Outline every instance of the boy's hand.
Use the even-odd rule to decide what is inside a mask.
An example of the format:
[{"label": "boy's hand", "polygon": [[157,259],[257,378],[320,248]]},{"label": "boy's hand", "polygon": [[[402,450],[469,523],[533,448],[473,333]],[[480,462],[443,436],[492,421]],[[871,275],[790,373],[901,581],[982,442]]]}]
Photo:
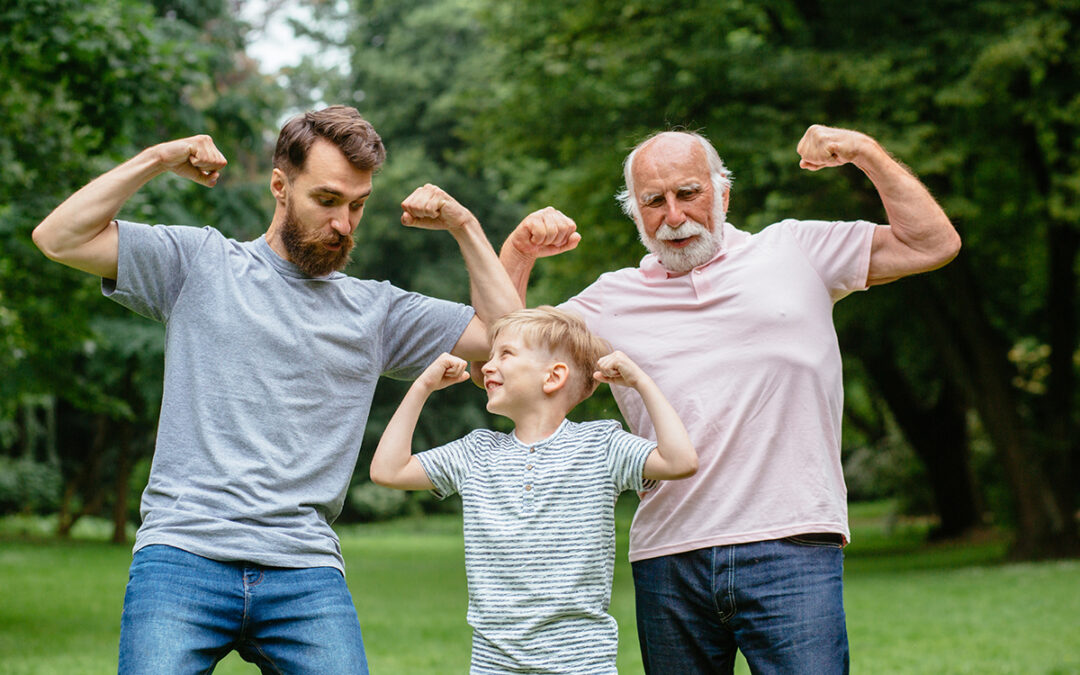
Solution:
[{"label": "boy's hand", "polygon": [[598,370],[594,374],[594,378],[602,382],[632,387],[637,387],[638,383],[647,377],[639,366],[621,351],[615,351],[610,354],[600,358],[597,363]]},{"label": "boy's hand", "polygon": [[416,384],[424,387],[429,391],[436,391],[464,381],[469,380],[469,374],[466,370],[467,365],[466,361],[447,353],[443,353],[417,378]]}]

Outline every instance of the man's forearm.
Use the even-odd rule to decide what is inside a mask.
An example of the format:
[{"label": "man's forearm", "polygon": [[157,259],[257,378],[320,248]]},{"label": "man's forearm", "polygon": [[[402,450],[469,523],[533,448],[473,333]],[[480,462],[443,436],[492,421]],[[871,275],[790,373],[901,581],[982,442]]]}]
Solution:
[{"label": "man's forearm", "polygon": [[512,247],[504,244],[499,256],[499,260],[503,268],[509,277],[522,305],[526,305],[527,288],[531,273],[535,263],[535,259],[524,255]]},{"label": "man's forearm", "polygon": [[469,274],[471,299],[478,316],[485,324],[489,324],[508,313],[524,307],[524,302],[500,261],[478,222],[474,220],[453,234],[458,243]]},{"label": "man's forearm", "polygon": [[949,255],[950,250],[954,255],[959,243],[959,236],[944,211],[927,189],[913,174],[872,139],[867,139],[871,145],[854,163],[865,173],[878,191],[894,236],[910,248],[929,254]]}]

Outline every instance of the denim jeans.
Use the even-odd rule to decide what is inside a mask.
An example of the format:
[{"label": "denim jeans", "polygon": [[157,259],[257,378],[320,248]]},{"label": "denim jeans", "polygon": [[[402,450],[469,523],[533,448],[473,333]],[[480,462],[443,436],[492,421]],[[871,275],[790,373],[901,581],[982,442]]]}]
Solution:
[{"label": "denim jeans", "polygon": [[217,662],[235,649],[243,659],[257,665],[263,673],[368,673],[357,613],[342,575],[336,568],[323,567],[297,569],[266,567],[251,564],[213,561],[169,546],[155,545],[142,548],[134,554],[122,612],[118,671],[123,674],[162,673],[179,674],[212,672]]},{"label": "denim jeans", "polygon": [[843,554],[838,543],[828,543],[794,536],[786,539],[716,547],[638,561],[632,564],[636,593],[637,624],[646,674],[693,675],[699,673],[732,673],[737,650],[743,652],[752,673],[836,674],[849,672],[849,654],[842,594]]}]

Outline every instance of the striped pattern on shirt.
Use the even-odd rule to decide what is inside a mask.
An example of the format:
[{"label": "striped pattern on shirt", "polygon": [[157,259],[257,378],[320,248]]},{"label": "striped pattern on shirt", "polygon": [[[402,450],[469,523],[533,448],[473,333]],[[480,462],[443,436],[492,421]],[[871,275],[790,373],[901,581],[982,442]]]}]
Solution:
[{"label": "striped pattern on shirt", "polygon": [[620,491],[650,489],[655,483],[643,480],[644,463],[656,444],[623,431],[618,423],[610,420],[579,423],[565,421],[551,437],[532,444],[521,443],[514,435],[479,429],[459,440],[417,455],[440,499],[459,492],[463,500],[466,571],[469,590],[468,622],[474,629],[471,673],[616,673],[617,625],[608,613],[615,554],[614,504]]}]

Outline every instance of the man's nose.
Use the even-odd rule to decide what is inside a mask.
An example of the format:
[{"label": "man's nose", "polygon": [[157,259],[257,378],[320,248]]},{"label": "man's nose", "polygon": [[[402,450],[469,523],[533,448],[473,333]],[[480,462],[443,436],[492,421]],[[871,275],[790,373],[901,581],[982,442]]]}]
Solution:
[{"label": "man's nose", "polygon": [[347,236],[351,235],[355,227],[350,219],[348,210],[346,209],[343,213],[337,214],[331,219],[330,224],[332,229],[342,235]]},{"label": "man's nose", "polygon": [[665,200],[666,205],[664,222],[672,228],[676,228],[682,225],[687,219],[685,214],[678,201],[673,194],[668,194]]}]

